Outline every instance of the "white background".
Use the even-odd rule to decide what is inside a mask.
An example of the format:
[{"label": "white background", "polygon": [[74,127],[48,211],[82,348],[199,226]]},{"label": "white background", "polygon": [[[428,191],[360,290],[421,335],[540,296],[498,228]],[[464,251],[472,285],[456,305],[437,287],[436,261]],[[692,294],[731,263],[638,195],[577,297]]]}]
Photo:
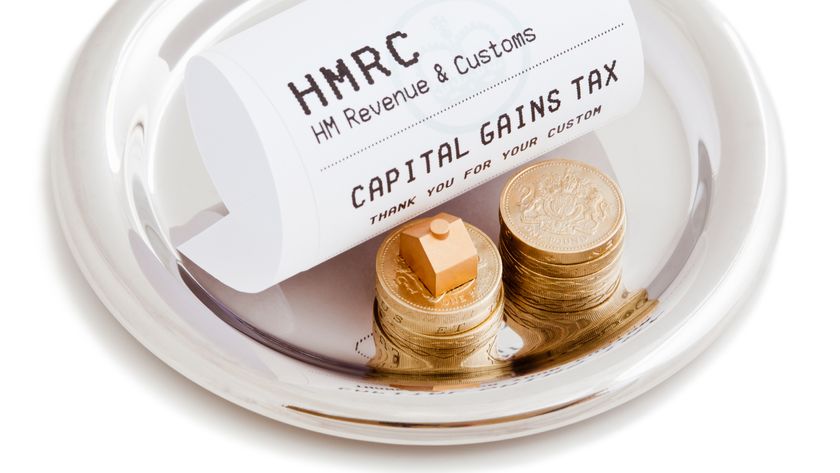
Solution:
[{"label": "white background", "polygon": [[760,471],[840,471],[838,365],[840,361],[840,309],[834,297],[840,292],[838,204],[840,187],[840,117],[840,86],[838,5],[830,0],[771,1],[715,0],[750,47],[774,95],[785,130],[789,167],[788,214],[775,263],[753,305],[741,314],[717,343],[684,371],[643,397],[600,417],[563,430],[519,440],[485,446],[417,449],[379,446],[324,437],[274,423],[220,400],[178,375],[135,342],[104,309],[82,279],[60,235],[51,205],[45,157],[45,138],[58,87],[79,45],[114,0],[5,0],[0,13],[0,187],[2,194],[2,266],[0,292],[5,310],[0,325],[0,471],[224,470],[271,469],[278,471],[315,467],[348,471],[411,470],[437,471],[449,467],[486,471],[524,469],[544,472],[550,467],[567,471],[615,470],[686,471],[753,469]]}]

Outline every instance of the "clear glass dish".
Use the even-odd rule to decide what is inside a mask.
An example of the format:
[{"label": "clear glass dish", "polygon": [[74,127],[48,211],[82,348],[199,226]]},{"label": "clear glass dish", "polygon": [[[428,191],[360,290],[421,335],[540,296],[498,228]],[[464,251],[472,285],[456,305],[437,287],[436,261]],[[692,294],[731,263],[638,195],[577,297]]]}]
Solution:
[{"label": "clear glass dish", "polygon": [[[55,131],[54,182],[57,205],[67,239],[86,277],[113,314],[142,344],[175,369],[219,396],[266,416],[308,429],[349,438],[400,444],[466,444],[512,438],[556,428],[594,416],[638,396],[679,370],[710,344],[751,293],[774,248],[784,207],[784,167],[780,132],[771,102],[747,53],[729,26],[705,1],[633,0],[646,49],[648,79],[642,102],[631,115],[550,154],[591,162],[612,173],[624,189],[628,215],[625,264],[625,282],[631,289],[646,289],[661,302],[653,314],[622,338],[580,359],[472,388],[435,392],[406,390],[371,381],[366,363],[372,352],[373,257],[381,237],[259,295],[238,294],[180,260],[176,245],[224,212],[193,143],[183,99],[183,67],[192,54],[298,2],[285,0],[164,0],[147,4],[122,0],[104,19],[82,52],[67,91],[62,118]],[[498,196],[504,177],[444,206],[492,235],[498,235]],[[510,333],[502,337],[503,351],[514,352],[519,341]],[[346,267],[361,268],[350,277]]]}]

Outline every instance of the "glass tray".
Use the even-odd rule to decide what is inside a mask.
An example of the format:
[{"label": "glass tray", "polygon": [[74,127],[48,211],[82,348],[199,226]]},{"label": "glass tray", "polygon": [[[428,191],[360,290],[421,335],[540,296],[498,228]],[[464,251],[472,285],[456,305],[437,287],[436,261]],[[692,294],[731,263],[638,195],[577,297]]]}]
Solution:
[{"label": "glass tray", "polygon": [[[332,435],[386,443],[434,445],[476,443],[518,437],[557,428],[594,416],[640,395],[685,366],[713,340],[750,295],[767,264],[778,235],[784,200],[784,167],[780,131],[770,100],[747,53],[729,26],[705,1],[633,0],[646,51],[647,81],[641,104],[630,115],[544,157],[566,157],[592,163],[612,174],[622,186],[627,203],[628,225],[624,263],[627,288],[647,290],[659,303],[655,311],[616,341],[582,357],[526,373],[460,389],[405,389],[371,379],[367,363],[372,354],[373,258],[382,236],[259,295],[238,294],[179,258],[177,245],[226,212],[200,162],[186,115],[181,82],[186,61],[203,48],[299,2],[282,0],[166,0],[145,3],[122,0],[108,13],[81,54],[68,87],[62,118],[54,133],[54,184],[57,206],[69,244],[86,277],[116,318],[147,348],[191,380],[238,405],[283,422]],[[459,215],[491,235],[499,235],[497,198],[506,176],[438,209]],[[514,353],[522,341],[506,330],[499,341],[502,353]]]}]

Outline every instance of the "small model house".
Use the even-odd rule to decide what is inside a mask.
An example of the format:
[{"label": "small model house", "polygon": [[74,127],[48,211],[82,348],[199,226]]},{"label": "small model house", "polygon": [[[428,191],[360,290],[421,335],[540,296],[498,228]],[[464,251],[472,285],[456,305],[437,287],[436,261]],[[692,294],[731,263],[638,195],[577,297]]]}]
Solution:
[{"label": "small model house", "polygon": [[424,221],[403,231],[400,237],[400,255],[419,278],[434,297],[439,297],[451,290],[470,282],[477,277],[479,259],[477,250],[465,224],[462,219],[448,214],[440,214],[432,219]]}]

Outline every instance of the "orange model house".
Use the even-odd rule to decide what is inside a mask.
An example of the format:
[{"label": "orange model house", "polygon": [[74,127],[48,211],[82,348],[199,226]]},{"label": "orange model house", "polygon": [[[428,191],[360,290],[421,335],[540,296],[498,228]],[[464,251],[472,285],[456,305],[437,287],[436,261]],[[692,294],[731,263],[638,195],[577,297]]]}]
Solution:
[{"label": "orange model house", "polygon": [[419,278],[434,297],[440,297],[447,292],[471,281],[477,277],[479,257],[475,245],[463,220],[457,217],[444,213],[404,230],[400,237],[400,255]]}]

